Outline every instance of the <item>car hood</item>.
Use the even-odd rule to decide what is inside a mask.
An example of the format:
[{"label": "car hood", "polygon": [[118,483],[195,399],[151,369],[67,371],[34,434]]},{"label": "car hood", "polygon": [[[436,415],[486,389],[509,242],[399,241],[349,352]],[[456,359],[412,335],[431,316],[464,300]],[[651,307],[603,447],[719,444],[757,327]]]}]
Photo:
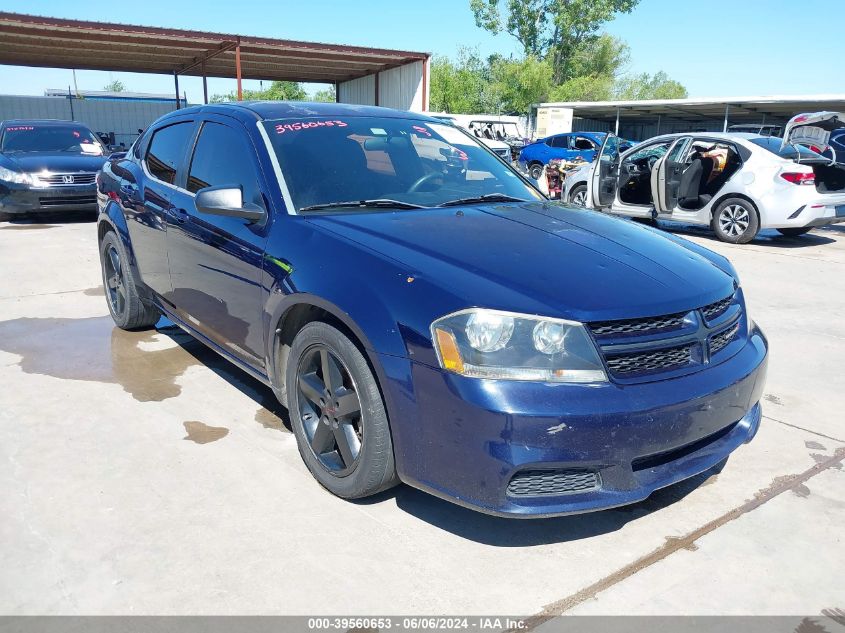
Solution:
[{"label": "car hood", "polygon": [[453,297],[449,309],[477,306],[586,321],[658,315],[691,309],[728,296],[735,286],[725,260],[700,247],[686,247],[683,240],[665,238],[662,234],[621,219],[547,202],[526,202],[385,213],[355,213],[312,216],[307,219],[314,225],[360,244],[404,265],[409,276],[435,284]]},{"label": "car hood", "polygon": [[107,156],[91,156],[80,154],[73,154],[65,152],[29,152],[25,153],[3,153],[4,163],[14,170],[30,173],[35,173],[45,171],[60,173],[93,172],[99,171],[107,160]]}]

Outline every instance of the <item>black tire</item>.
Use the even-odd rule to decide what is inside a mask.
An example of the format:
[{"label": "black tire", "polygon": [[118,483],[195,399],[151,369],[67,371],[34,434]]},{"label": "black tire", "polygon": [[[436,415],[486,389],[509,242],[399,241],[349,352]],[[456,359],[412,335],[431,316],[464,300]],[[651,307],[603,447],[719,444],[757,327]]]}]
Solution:
[{"label": "black tire", "polygon": [[[367,497],[398,484],[388,418],[375,377],[360,350],[339,329],[322,322],[311,322],[303,327],[293,340],[287,362],[286,383],[291,424],[302,459],[316,480],[334,495],[347,499]],[[357,411],[353,399],[357,396]]]},{"label": "black tire", "polygon": [[158,309],[145,303],[138,294],[136,281],[132,269],[128,264],[129,259],[120,240],[112,230],[104,235],[100,245],[100,255],[104,292],[111,315],[117,327],[126,330],[144,329],[155,325],[161,316]]},{"label": "black tire", "polygon": [[780,228],[776,229],[778,232],[787,237],[797,237],[807,233],[812,230],[812,227],[797,227],[795,228]]},{"label": "black tire", "polygon": [[[586,198],[587,188],[586,184],[578,184],[570,190],[569,197],[567,201],[570,205],[578,207],[586,207]],[[581,198],[583,198],[583,202],[577,201]]]},{"label": "black tire", "polygon": [[539,180],[542,175],[543,168],[543,164],[539,163],[532,163],[528,169],[530,177],[535,180]]},{"label": "black tire", "polygon": [[718,205],[713,213],[711,227],[721,241],[737,244],[744,244],[752,241],[759,231],[759,219],[757,211],[753,204],[744,198],[728,198]]}]

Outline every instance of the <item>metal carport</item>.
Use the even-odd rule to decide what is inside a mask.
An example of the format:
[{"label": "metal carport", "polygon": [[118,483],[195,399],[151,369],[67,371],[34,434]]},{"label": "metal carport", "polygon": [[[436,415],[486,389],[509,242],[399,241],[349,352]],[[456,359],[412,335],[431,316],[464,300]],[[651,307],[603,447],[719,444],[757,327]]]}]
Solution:
[{"label": "metal carport", "polygon": [[743,123],[784,125],[794,114],[827,110],[834,111],[845,111],[845,94],[822,94],[801,96],[766,96],[699,98],[660,100],[542,103],[531,107],[531,123],[537,137],[568,131],[613,131],[622,136],[634,140],[643,140],[662,133],[694,131],[725,131],[729,125]]},{"label": "metal carport", "polygon": [[180,76],[203,76],[204,97],[208,100],[206,76],[236,79],[239,98],[242,94],[241,79],[283,80],[335,84],[338,101],[390,106],[402,109],[425,111],[428,107],[429,53],[350,46],[197,31],[66,19],[5,12],[0,12],[0,64],[24,66],[172,74],[177,99],[179,95],[178,81]]}]

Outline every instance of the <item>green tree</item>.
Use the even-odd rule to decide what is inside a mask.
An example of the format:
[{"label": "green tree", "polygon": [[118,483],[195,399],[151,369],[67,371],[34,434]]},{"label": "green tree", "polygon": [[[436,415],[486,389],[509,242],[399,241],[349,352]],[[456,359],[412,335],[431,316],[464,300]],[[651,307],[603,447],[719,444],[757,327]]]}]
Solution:
[{"label": "green tree", "polygon": [[498,103],[493,113],[507,113],[524,114],[528,113],[531,104],[547,100],[551,89],[552,69],[548,62],[536,58],[531,55],[522,60],[502,59],[495,59],[491,64],[490,72],[492,83],[489,93]]},{"label": "green tree", "polygon": [[333,85],[326,89],[316,91],[312,96],[311,94],[310,100],[317,102],[328,102],[332,103],[336,101],[336,93],[335,88]]},{"label": "green tree", "polygon": [[613,19],[618,13],[630,13],[640,0],[469,0],[478,26],[494,33],[504,30],[519,41],[526,56],[531,55],[540,58],[548,58],[552,66],[554,83],[559,84],[577,75],[572,67],[573,58],[583,45],[599,39],[598,32],[602,25]]},{"label": "green tree", "polygon": [[665,72],[661,71],[651,75],[647,72],[622,78],[618,83],[615,90],[615,98],[621,100],[671,99],[686,98],[688,93],[685,87],[677,81],[670,79]]},{"label": "green tree", "polygon": [[[305,100],[309,97],[299,82],[286,81],[273,81],[268,89],[264,90],[243,90],[243,100],[252,101],[268,100],[301,101]],[[236,90],[224,95],[214,95],[210,101],[215,103],[238,100]]]},{"label": "green tree", "polygon": [[588,41],[573,54],[570,64],[571,72],[573,78],[588,76],[618,78],[630,62],[630,48],[622,39],[605,33],[592,40]]},{"label": "green tree", "polygon": [[549,97],[551,101],[607,101],[613,97],[614,85],[613,77],[605,75],[595,75],[593,76],[582,76],[573,78],[551,89]]},{"label": "green tree", "polygon": [[103,89],[104,91],[113,92],[125,92],[125,85],[119,80],[114,80],[104,86]]},{"label": "green tree", "polygon": [[454,62],[445,56],[435,56],[431,63],[430,110],[453,113],[481,113],[497,107],[498,99],[491,84],[489,64],[484,62],[473,49],[462,48]]}]

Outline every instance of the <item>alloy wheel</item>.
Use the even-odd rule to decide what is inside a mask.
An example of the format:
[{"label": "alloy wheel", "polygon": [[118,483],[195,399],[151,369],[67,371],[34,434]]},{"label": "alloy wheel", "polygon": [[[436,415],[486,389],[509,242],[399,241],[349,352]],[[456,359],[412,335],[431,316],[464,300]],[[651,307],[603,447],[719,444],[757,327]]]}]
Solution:
[{"label": "alloy wheel", "polygon": [[121,259],[119,254],[114,246],[109,245],[103,262],[108,298],[112,309],[116,315],[123,315],[126,308],[127,300],[127,293]]},{"label": "alloy wheel", "polygon": [[360,401],[354,381],[348,369],[340,358],[324,345],[314,345],[303,354],[297,373],[298,408],[301,421],[310,449],[323,467],[333,475],[340,477],[350,474],[358,464],[363,441],[363,421]]},{"label": "alloy wheel", "polygon": [[571,197],[571,205],[582,207],[586,206],[586,189],[580,189]]},{"label": "alloy wheel", "polygon": [[750,215],[748,210],[743,206],[736,204],[732,204],[725,207],[721,212],[719,216],[719,225],[723,233],[731,237],[738,237],[744,234],[748,228],[750,223]]}]

